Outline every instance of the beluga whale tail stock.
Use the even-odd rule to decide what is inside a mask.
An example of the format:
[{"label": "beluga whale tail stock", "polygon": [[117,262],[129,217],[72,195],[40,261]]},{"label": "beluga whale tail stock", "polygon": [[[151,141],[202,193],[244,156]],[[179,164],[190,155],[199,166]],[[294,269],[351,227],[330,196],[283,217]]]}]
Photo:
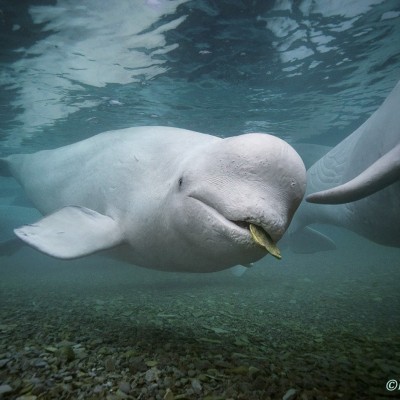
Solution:
[{"label": "beluga whale tail stock", "polygon": [[48,255],[63,259],[83,257],[107,249],[113,256],[143,267],[168,271],[195,272],[211,272],[225,269],[238,265],[248,265],[269,253],[278,258],[281,256],[277,244],[287,229],[305,193],[306,179],[305,167],[299,155],[288,143],[270,134],[254,133],[223,138],[178,128],[155,126],[146,126],[105,132],[79,142],[53,150],[45,150],[30,154],[17,154],[0,159],[1,174],[14,176],[35,206],[45,216],[34,223],[16,228],[15,233],[22,241]]},{"label": "beluga whale tail stock", "polygon": [[339,226],[352,231],[374,242],[387,246],[400,247],[400,82],[398,82],[381,106],[357,129],[308,169],[306,201],[303,201],[295,217],[288,233],[290,245],[295,252],[311,253],[335,248],[335,244],[328,238],[307,226],[316,223]]}]

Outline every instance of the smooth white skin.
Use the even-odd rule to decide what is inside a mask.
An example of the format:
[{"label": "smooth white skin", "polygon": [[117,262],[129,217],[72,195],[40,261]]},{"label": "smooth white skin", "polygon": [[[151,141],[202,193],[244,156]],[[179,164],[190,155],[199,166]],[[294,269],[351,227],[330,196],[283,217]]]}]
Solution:
[{"label": "smooth white skin", "polygon": [[[12,156],[10,160],[12,173],[18,179],[37,208],[45,215],[65,206],[77,205],[89,208],[108,216],[117,222],[125,246],[116,249],[113,254],[134,264],[150,268],[179,271],[209,272],[255,261],[266,255],[266,251],[254,243],[242,222],[251,222],[262,226],[276,242],[282,237],[303,197],[305,189],[305,168],[299,156],[285,141],[267,134],[249,134],[223,139],[182,129],[163,127],[139,127],[104,133],[63,148],[28,155]],[[239,225],[232,221],[241,221]]]},{"label": "smooth white skin", "polygon": [[[399,161],[396,155],[396,150],[400,143],[400,83],[398,83],[382,105],[366,122],[312,166],[307,172],[307,194],[334,188],[354,179],[365,171],[371,174],[371,191],[376,184],[372,177],[378,172],[368,168],[372,165],[378,166],[381,158],[387,163],[392,159],[393,171],[397,174]],[[303,227],[314,223],[331,224],[351,230],[375,242],[386,245],[400,247],[400,181],[398,180],[388,186],[360,200],[338,205],[311,204],[303,201],[296,215],[291,228],[291,232],[297,231]],[[386,159],[381,157],[386,155]]]}]

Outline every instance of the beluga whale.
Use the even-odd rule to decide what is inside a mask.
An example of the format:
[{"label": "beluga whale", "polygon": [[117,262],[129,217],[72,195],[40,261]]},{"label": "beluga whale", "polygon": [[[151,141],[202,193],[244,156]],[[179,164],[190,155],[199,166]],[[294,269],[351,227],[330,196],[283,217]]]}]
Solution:
[{"label": "beluga whale", "polygon": [[307,170],[307,186],[306,201],[303,201],[291,226],[289,234],[291,247],[297,252],[314,252],[336,248],[331,240],[307,226],[316,223],[339,226],[352,231],[378,244],[400,248],[400,81],[381,105],[362,125]]},{"label": "beluga whale", "polygon": [[173,127],[145,126],[104,132],[82,141],[52,150],[45,150],[30,154],[17,154],[0,159],[0,174],[14,176],[35,206],[45,216],[36,222],[15,229],[15,234],[26,243],[44,253],[62,259],[73,259],[105,250],[112,256],[142,267],[170,271],[193,272],[213,272],[239,265],[248,265],[270,253],[277,258],[281,257],[277,243],[286,231],[305,193],[306,171],[300,156],[288,143],[270,134],[252,133],[224,138]]}]

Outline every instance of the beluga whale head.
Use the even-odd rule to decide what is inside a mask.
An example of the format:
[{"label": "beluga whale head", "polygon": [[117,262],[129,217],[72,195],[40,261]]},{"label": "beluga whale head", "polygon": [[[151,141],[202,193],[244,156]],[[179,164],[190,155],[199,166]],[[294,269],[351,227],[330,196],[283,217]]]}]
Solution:
[{"label": "beluga whale head", "polygon": [[236,264],[247,264],[255,261],[270,253],[280,259],[280,254],[276,245],[288,227],[292,218],[304,195],[306,183],[306,172],[302,160],[293,148],[286,142],[272,135],[254,133],[227,138],[207,144],[186,155],[172,185],[166,200],[168,208],[173,208],[173,218],[167,222],[172,230],[181,237],[182,246],[179,251],[187,252],[188,256],[186,262],[192,264],[201,263],[197,269],[209,270],[223,269]]}]

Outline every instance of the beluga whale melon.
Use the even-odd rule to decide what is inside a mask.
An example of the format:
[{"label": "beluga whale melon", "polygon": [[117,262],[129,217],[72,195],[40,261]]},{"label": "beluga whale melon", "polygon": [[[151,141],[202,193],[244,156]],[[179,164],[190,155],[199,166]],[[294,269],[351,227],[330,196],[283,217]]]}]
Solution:
[{"label": "beluga whale melon", "polygon": [[147,126],[105,132],[80,142],[56,149],[9,156],[0,160],[0,169],[4,175],[11,174],[17,179],[35,206],[45,216],[35,223],[15,229],[16,235],[29,245],[51,256],[68,259],[86,256],[98,251],[112,249],[111,255],[139,266],[169,271],[209,272],[221,270],[240,264],[248,265],[269,253],[281,257],[276,244],[285,232],[305,193],[306,178],[305,167],[300,157],[288,143],[272,135],[255,133],[224,138],[171,127]]}]

